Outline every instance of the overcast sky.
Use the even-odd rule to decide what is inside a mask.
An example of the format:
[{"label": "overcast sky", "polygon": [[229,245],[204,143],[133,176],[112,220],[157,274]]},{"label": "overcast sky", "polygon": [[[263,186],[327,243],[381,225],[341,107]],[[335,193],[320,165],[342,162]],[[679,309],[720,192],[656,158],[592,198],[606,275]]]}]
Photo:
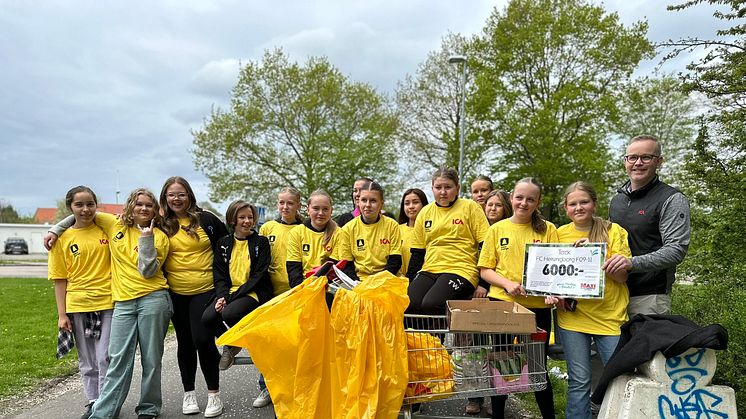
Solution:
[{"label": "overcast sky", "polygon": [[[0,199],[29,215],[38,207],[53,207],[71,186],[87,184],[97,192],[100,202],[113,203],[118,186],[121,204],[130,190],[143,185],[158,193],[164,179],[175,174],[188,178],[200,201],[208,198],[208,180],[193,168],[191,130],[199,127],[213,106],[225,106],[237,77],[239,63],[258,59],[267,48],[282,47],[294,60],[303,61],[310,55],[325,55],[353,80],[364,81],[389,95],[404,75],[413,73],[429,51],[439,48],[441,37],[449,31],[469,35],[478,33],[494,7],[503,8],[506,2],[436,0],[355,2],[345,1],[106,1],[56,1],[42,2],[3,1],[0,13]],[[719,24],[708,7],[697,7],[685,12],[666,12],[664,0],[620,0],[606,2],[604,7],[619,14],[625,25],[646,18],[650,24],[649,37],[653,42],[689,36],[711,37]],[[693,56],[663,66],[669,72],[680,70]],[[652,72],[658,59],[642,64],[639,74]]]}]

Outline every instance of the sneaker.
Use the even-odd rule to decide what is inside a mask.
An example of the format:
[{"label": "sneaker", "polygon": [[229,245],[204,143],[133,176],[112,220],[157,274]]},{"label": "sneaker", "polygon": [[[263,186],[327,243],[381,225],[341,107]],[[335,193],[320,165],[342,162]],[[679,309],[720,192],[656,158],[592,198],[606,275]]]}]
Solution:
[{"label": "sneaker", "polygon": [[272,402],[270,395],[267,389],[263,389],[255,400],[254,399],[253,406],[255,408],[261,408],[266,406]]},{"label": "sneaker", "polygon": [[148,414],[138,414],[138,419],[155,419],[156,417],[156,415]]},{"label": "sneaker", "polygon": [[81,415],[80,419],[89,419],[90,415],[91,417],[94,401],[90,401],[85,407],[85,412]]},{"label": "sneaker", "polygon": [[184,415],[188,415],[200,413],[200,410],[195,393],[194,391],[185,392],[183,398],[182,411]]},{"label": "sneaker", "polygon": [[482,408],[481,404],[475,401],[469,400],[465,408],[465,412],[468,414],[472,415],[476,415],[480,413],[482,409]]},{"label": "sneaker", "polygon": [[204,414],[204,418],[210,418],[219,416],[223,413],[224,409],[223,404],[219,395],[219,391],[214,393],[208,393],[208,399],[206,408]]},{"label": "sneaker", "polygon": [[220,370],[226,370],[232,366],[234,362],[234,357],[241,351],[240,347],[229,346],[227,345],[223,347],[223,351],[219,361],[219,365],[218,366]]}]

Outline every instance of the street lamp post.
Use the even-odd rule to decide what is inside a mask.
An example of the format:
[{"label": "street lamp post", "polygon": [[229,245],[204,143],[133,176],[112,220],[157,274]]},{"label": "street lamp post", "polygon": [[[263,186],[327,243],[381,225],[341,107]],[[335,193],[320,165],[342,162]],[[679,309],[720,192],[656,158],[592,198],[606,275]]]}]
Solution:
[{"label": "street lamp post", "polygon": [[461,96],[461,99],[459,105],[459,161],[458,165],[459,185],[459,195],[463,194],[463,165],[464,149],[465,127],[465,106],[466,86],[467,64],[467,58],[463,55],[453,55],[448,58],[448,62],[451,64],[462,64]]}]

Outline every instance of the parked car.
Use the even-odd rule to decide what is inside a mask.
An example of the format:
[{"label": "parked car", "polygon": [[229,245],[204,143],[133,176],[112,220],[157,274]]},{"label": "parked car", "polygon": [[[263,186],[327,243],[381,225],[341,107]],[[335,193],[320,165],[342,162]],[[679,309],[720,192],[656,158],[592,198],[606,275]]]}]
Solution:
[{"label": "parked car", "polygon": [[16,237],[12,237],[5,240],[4,254],[28,254],[28,246],[26,242],[23,238]]}]

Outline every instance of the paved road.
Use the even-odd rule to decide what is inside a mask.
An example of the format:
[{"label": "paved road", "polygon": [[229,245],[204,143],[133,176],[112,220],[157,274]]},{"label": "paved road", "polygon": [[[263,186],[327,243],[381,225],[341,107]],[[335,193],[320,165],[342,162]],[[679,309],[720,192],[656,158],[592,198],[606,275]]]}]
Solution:
[{"label": "paved road", "polygon": [[[78,375],[49,385],[30,395],[25,395],[14,400],[5,400],[0,403],[0,417],[26,419],[51,419],[78,418],[82,412],[85,402]],[[271,406],[259,409],[251,408],[251,403],[258,394],[256,385],[257,371],[254,366],[235,366],[221,373],[221,394],[225,407],[225,412],[220,418],[259,418],[266,419],[275,418]],[[176,359],[176,344],[174,336],[170,336],[167,343],[163,371],[163,387],[164,407],[160,419],[187,418],[181,412],[182,389]],[[423,404],[423,414],[442,415],[448,417],[467,417],[463,412],[464,402],[459,400]],[[121,412],[120,419],[137,418],[134,409],[138,398],[141,373],[138,359],[130,393]],[[203,410],[206,402],[206,389],[200,371],[197,375],[197,392],[200,405]],[[527,414],[519,411],[509,399],[509,413],[506,417],[521,418],[530,418]],[[188,417],[201,418],[201,414]]]},{"label": "paved road", "polygon": [[47,278],[47,254],[15,255],[7,255],[0,253],[0,278],[16,277],[17,278]]}]

